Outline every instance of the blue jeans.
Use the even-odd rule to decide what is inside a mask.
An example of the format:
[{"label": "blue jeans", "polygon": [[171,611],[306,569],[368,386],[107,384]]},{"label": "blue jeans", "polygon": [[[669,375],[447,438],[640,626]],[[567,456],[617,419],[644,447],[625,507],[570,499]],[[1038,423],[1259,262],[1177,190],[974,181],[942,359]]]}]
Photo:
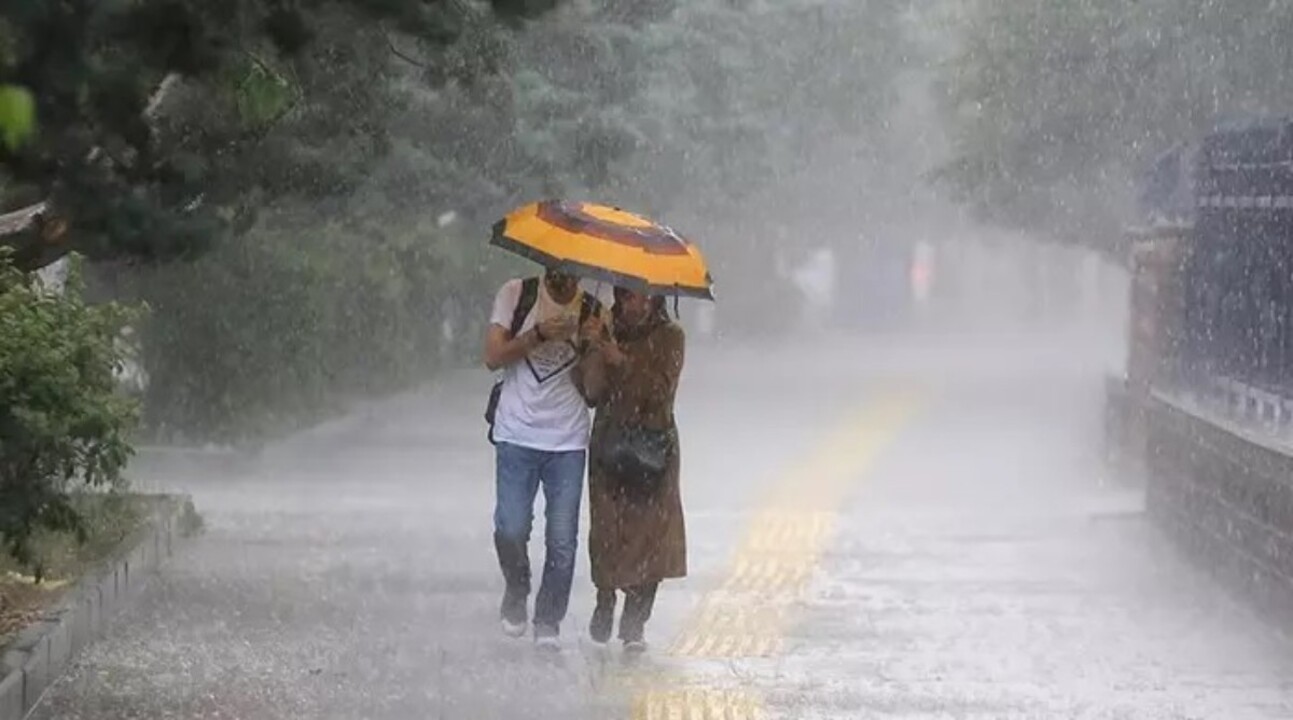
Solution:
[{"label": "blue jeans", "polygon": [[543,488],[546,512],[545,526],[546,552],[542,581],[535,603],[534,620],[536,626],[558,627],[567,611],[577,554],[579,518],[586,458],[586,451],[546,452],[501,442],[496,445],[496,503],[494,517],[496,550],[507,587],[507,595],[514,602],[523,602],[530,592],[530,573],[528,545],[533,523],[534,505],[539,487]]}]

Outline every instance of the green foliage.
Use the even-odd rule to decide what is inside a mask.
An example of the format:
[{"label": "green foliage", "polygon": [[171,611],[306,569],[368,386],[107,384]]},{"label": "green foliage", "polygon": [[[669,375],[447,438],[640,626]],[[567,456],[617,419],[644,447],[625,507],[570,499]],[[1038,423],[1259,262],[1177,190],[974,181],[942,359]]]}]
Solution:
[{"label": "green foliage", "polygon": [[121,482],[121,472],[131,452],[126,438],[136,417],[133,403],[118,393],[115,372],[122,358],[121,330],[136,314],[116,304],[90,307],[82,300],[79,274],[72,272],[61,295],[45,289],[37,279],[14,269],[6,254],[0,253],[0,535],[7,550],[21,563],[33,560],[30,541],[37,530],[83,532],[81,516],[68,498],[74,486],[111,487]]},{"label": "green foliage", "polygon": [[951,24],[959,38],[943,71],[946,117],[955,139],[956,157],[939,174],[955,193],[987,219],[1059,237],[1097,244],[1116,235],[1117,223],[1127,217],[1130,175],[1147,159],[1227,116],[1286,112],[1293,101],[1293,80],[1285,70],[1293,54],[1286,40],[1293,28],[1293,5],[1273,2],[1257,13],[1239,4],[1190,0],[1076,0],[1072,2],[981,0],[959,5]]},{"label": "green foliage", "polygon": [[402,0],[260,0],[217,4],[202,0],[144,0],[126,3],[52,3],[41,0],[16,0],[0,7],[0,85],[32,89],[41,132],[31,135],[31,97],[16,90],[0,97],[0,174],[6,188],[51,198],[55,214],[71,223],[67,245],[96,260],[139,259],[150,261],[195,258],[225,234],[244,231],[269,201],[343,196],[386,154],[385,116],[395,102],[392,78],[396,38],[417,57],[424,82],[469,82],[499,69],[500,17],[519,22],[547,11],[555,2],[495,3],[497,15],[475,4]]},{"label": "green foliage", "polygon": [[249,128],[259,129],[267,127],[280,118],[289,110],[294,99],[291,86],[287,79],[261,62],[253,60],[247,63],[241,77],[237,82],[236,91],[238,112],[243,125]]},{"label": "green foliage", "polygon": [[[643,79],[625,111],[609,116],[634,118],[635,151],[619,164],[606,193],[676,223],[703,245],[719,286],[719,315],[725,332],[760,334],[779,332],[799,322],[794,286],[777,275],[778,259],[794,262],[793,253],[821,244],[851,243],[858,235],[841,228],[851,227],[879,194],[866,184],[868,171],[887,182],[879,149],[892,142],[886,123],[895,99],[895,85],[907,63],[903,3],[867,1],[847,2],[786,2],[773,3],[696,2],[680,4],[674,15],[643,32],[635,53],[626,57],[625,66]],[[825,147],[859,160],[847,176],[853,185],[822,199],[806,188],[843,165],[843,158],[823,157]],[[796,207],[793,191],[810,196]],[[843,198],[845,209],[830,207]]]},{"label": "green foliage", "polygon": [[[702,216],[721,226],[781,177],[810,168],[808,149],[825,137],[851,137],[864,148],[878,143],[900,59],[899,4],[871,0],[759,2],[631,0],[460,3],[372,0],[211,2],[166,0],[63,6],[32,1],[0,16],[16,30],[8,79],[36,89],[42,129],[32,147],[0,158],[19,186],[53,192],[55,211],[72,219],[71,245],[103,263],[120,292],[146,300],[154,311],[142,326],[146,429],[161,439],[252,441],[334,412],[358,395],[390,391],[420,380],[445,363],[476,356],[491,295],[505,267],[530,268],[486,246],[487,226],[513,206],[545,196],[583,197],[622,204],[668,219]],[[724,299],[766,320],[787,303],[766,279],[768,250],[747,240],[768,235],[755,218],[743,233],[697,237],[728,274],[753,280]],[[69,35],[95,39],[68,47],[52,41]],[[461,219],[447,228],[434,221],[449,210]]]},{"label": "green foliage", "polygon": [[116,552],[146,523],[152,505],[148,499],[128,492],[90,492],[72,492],[67,501],[79,520],[76,530],[38,528],[29,542],[30,553],[23,563],[8,555],[0,556],[0,573],[30,574],[34,583],[50,582],[64,584],[74,580]]},{"label": "green foliage", "polygon": [[728,212],[761,189],[809,166],[807,149],[830,137],[853,138],[861,148],[878,144],[884,118],[892,103],[894,81],[903,64],[900,4],[875,0],[757,4],[710,0],[687,3],[603,0],[537,21],[514,45],[513,93],[507,110],[514,118],[513,141],[529,160],[528,173],[542,175],[559,193],[609,198],[657,215]]},{"label": "green foliage", "polygon": [[[426,378],[445,363],[464,359],[459,353],[476,353],[482,326],[464,321],[487,303],[478,252],[461,253],[466,241],[446,235],[425,220],[398,226],[353,216],[313,225],[309,233],[299,232],[300,214],[269,217],[249,234],[222,245],[194,263],[156,268],[143,277],[140,290],[154,311],[144,330],[145,363],[149,371],[145,420],[148,430],[161,439],[180,442],[202,440],[254,444],[339,411],[356,398],[392,392]],[[446,340],[442,330],[448,320],[457,336]]]},{"label": "green foliage", "polygon": [[11,151],[17,149],[30,139],[35,130],[36,123],[35,104],[31,93],[25,88],[13,85],[2,85],[0,89],[0,141]]},{"label": "green foliage", "polygon": [[[196,262],[142,270],[141,294],[155,310],[144,334],[148,375],[146,425],[163,440],[249,442],[332,413],[362,394],[389,392],[425,378],[442,364],[476,358],[490,299],[511,257],[487,247],[484,228],[515,205],[545,196],[589,197],[631,206],[663,217],[704,214],[721,226],[744,198],[808,163],[803,150],[823,136],[855,136],[861,146],[875,142],[889,101],[900,41],[893,4],[835,2],[818,11],[796,2],[757,12],[714,0],[674,8],[672,4],[616,2],[571,6],[525,23],[518,32],[502,36],[488,17],[460,17],[454,43],[433,54],[411,34],[382,35],[350,15],[312,18],[314,56],[277,71],[303,100],[243,153],[202,153],[202,164],[226,163],[216,174],[261,189],[250,232],[222,243]],[[741,234],[700,237],[721,276],[751,280],[723,286],[725,311],[759,319],[745,330],[761,333],[794,321],[790,289],[769,278],[767,234],[755,221]],[[187,83],[168,109],[162,132],[187,137],[208,133],[212,149],[237,140],[247,118],[235,116],[224,131],[214,119],[230,115],[202,85]],[[441,229],[433,219],[452,209],[461,224]],[[306,177],[322,184],[316,193],[301,188]],[[229,187],[228,198],[245,192],[241,184]]]}]

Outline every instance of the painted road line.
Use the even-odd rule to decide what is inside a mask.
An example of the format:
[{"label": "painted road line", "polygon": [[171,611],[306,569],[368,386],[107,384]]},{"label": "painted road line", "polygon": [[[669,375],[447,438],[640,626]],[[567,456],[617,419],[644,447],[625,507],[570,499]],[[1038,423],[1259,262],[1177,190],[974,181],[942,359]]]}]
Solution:
[{"label": "painted road line", "polygon": [[[730,568],[716,588],[704,595],[667,651],[674,658],[733,660],[775,657],[784,651],[786,634],[792,623],[794,606],[806,593],[814,571],[835,530],[838,511],[859,478],[906,425],[922,403],[923,395],[903,388],[881,392],[879,399],[826,438],[808,457],[772,484],[758,504],[732,557]],[[751,689],[730,690],[703,686],[707,678],[694,674],[695,668],[676,667],[635,694],[633,720],[706,720],[765,717],[761,698]]]},{"label": "painted road line", "polygon": [[635,720],[762,720],[765,716],[761,700],[757,695],[738,690],[689,689],[652,691],[644,693],[635,699],[631,717]]},{"label": "painted road line", "polygon": [[716,657],[727,658],[750,657],[771,657],[779,650],[781,643],[781,630],[787,621],[785,609],[777,606],[765,606],[710,597],[707,605],[699,609],[691,624],[691,630],[681,633],[670,648],[668,654],[675,657]]}]

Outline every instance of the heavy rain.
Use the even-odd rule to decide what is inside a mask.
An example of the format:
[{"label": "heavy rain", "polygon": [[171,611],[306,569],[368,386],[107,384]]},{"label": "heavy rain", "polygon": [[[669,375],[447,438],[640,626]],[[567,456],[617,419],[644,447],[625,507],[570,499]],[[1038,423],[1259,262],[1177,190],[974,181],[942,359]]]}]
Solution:
[{"label": "heavy rain", "polygon": [[1171,0],[145,0],[99,2],[4,0],[0,19],[0,720],[230,720],[926,718],[1285,719],[1293,714],[1293,345],[1293,4]]}]

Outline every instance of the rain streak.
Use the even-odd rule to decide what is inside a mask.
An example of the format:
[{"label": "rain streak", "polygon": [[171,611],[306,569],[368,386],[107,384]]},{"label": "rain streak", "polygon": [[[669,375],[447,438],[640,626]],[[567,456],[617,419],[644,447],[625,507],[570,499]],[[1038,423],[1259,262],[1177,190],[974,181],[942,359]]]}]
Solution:
[{"label": "rain streak", "polygon": [[1293,5],[1186,0],[161,0],[98,3],[6,0],[0,21],[0,720],[571,720],[975,719],[1285,720],[1293,711],[1293,263]]}]

